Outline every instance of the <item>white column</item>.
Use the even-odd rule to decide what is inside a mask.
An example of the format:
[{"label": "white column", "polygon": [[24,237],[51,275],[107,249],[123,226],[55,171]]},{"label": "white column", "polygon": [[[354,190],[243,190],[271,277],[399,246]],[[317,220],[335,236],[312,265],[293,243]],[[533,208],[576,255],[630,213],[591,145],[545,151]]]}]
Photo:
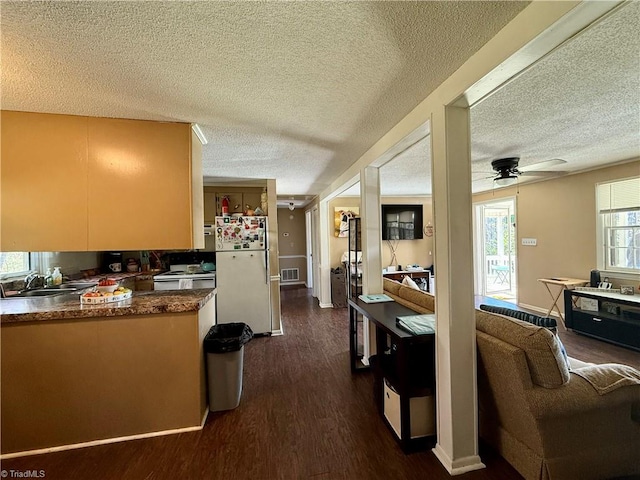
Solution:
[{"label": "white column", "polygon": [[[380,184],[379,168],[370,166],[362,169],[360,175],[360,197],[361,237],[363,257],[363,294],[383,293],[382,281],[381,229]],[[376,353],[376,343],[375,330],[369,322],[365,322],[363,326],[363,343],[364,347],[363,358],[363,363],[368,364],[369,357]]]},{"label": "white column", "polygon": [[329,250],[329,244],[328,240],[333,231],[330,227],[329,200],[322,200],[319,204],[319,238],[325,240],[320,242],[320,251],[319,268],[320,272],[319,305],[322,308],[333,308],[331,297],[331,281],[330,276],[331,264]]},{"label": "white column", "polygon": [[367,167],[361,170],[361,204],[360,208],[363,257],[367,260],[363,264],[363,290],[364,294],[382,293],[382,266],[381,243],[381,217],[380,194],[380,182],[379,167]]},{"label": "white column", "polygon": [[431,117],[432,176],[434,221],[437,335],[436,340],[437,416],[437,444],[433,451],[451,475],[456,475],[484,467],[478,455],[475,319],[473,282],[472,213],[469,110],[461,107],[443,106],[435,110]]}]

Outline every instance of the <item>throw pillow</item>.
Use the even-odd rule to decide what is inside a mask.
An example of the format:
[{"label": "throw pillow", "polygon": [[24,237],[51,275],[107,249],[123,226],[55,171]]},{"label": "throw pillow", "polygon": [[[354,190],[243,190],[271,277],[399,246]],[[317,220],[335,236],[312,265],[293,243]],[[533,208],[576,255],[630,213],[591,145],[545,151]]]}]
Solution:
[{"label": "throw pillow", "polygon": [[407,286],[411,288],[416,290],[420,290],[420,289],[413,279],[408,276],[405,276],[403,279],[402,283]]}]

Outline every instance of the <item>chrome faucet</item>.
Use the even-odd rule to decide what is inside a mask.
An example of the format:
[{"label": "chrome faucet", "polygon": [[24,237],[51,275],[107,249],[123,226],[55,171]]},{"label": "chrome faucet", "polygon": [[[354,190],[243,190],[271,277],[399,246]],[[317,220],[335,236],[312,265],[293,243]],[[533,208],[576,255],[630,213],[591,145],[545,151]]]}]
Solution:
[{"label": "chrome faucet", "polygon": [[27,290],[44,287],[44,276],[41,276],[35,273],[31,273],[26,276],[24,281],[25,285],[24,289]]}]

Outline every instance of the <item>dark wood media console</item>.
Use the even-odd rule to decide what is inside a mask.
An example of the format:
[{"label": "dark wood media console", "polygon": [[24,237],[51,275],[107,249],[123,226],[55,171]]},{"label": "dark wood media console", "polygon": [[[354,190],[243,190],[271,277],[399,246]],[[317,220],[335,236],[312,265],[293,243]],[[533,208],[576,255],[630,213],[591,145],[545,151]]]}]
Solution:
[{"label": "dark wood media console", "polygon": [[566,326],[576,332],[640,351],[640,295],[623,295],[619,293],[603,291],[596,291],[564,290]]}]

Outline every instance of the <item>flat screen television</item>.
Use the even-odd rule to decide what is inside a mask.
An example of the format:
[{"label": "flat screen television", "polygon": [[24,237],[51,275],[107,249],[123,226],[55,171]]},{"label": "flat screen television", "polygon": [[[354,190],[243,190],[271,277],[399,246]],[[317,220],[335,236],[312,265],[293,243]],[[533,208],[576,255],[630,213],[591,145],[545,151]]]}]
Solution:
[{"label": "flat screen television", "polygon": [[419,204],[413,205],[402,205],[382,204],[382,240],[414,240],[423,238],[423,205]]}]

